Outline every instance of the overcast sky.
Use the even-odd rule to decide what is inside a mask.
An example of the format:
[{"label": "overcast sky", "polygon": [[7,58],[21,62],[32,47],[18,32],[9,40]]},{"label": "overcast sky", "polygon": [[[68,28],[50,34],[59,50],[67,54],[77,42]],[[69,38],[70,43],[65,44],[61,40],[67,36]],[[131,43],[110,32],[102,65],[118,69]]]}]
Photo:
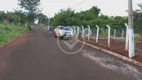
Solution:
[{"label": "overcast sky", "polygon": [[[78,4],[82,1],[84,0],[41,0],[41,4],[42,12],[48,16],[50,15],[50,17],[53,17],[55,13],[59,12],[61,8],[62,9],[65,9],[69,7],[73,9],[75,9],[75,11],[86,10],[92,7],[93,6],[98,6],[98,8],[100,8],[102,13],[106,15],[113,16],[118,16],[116,15],[122,16],[126,16],[127,14],[126,9],[127,11],[128,1],[129,0],[85,0],[82,4]],[[16,0],[2,0],[0,3],[0,11],[4,10],[5,11],[12,11],[12,10],[17,8],[19,6],[17,5],[18,1]],[[133,7],[134,9],[138,9],[140,8],[136,5],[142,1],[140,0],[133,0]]]}]

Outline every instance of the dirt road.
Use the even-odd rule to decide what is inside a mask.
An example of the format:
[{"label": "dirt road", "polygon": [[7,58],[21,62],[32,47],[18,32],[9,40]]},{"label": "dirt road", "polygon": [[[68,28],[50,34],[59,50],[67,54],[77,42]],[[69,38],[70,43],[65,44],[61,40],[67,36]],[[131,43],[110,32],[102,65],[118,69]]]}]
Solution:
[{"label": "dirt road", "polygon": [[[131,80],[130,77],[127,76],[109,69],[102,67],[93,61],[86,57],[82,56],[82,51],[81,51],[76,54],[67,54],[62,51],[61,50],[58,46],[57,41],[57,39],[53,37],[54,36],[50,33],[47,33],[40,29],[36,29],[38,30],[34,31],[28,35],[28,37],[24,43],[25,44],[20,44],[13,48],[12,49],[9,53],[9,55],[6,60],[8,64],[8,66],[4,73],[2,77],[2,80]],[[75,48],[76,50],[79,46],[79,43]],[[60,43],[61,45],[65,43]],[[5,53],[4,50],[3,53]]]}]

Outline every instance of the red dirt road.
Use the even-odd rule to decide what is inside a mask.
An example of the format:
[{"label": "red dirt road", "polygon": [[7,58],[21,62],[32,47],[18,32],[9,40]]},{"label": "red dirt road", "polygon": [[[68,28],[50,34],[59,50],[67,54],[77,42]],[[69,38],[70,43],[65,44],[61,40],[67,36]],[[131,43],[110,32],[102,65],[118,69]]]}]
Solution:
[{"label": "red dirt road", "polygon": [[[26,34],[2,48],[0,51],[0,55],[2,55],[2,57],[7,65],[7,66],[4,72],[3,72],[0,80],[131,80],[131,78],[127,76],[108,69],[106,68],[104,68],[97,64],[93,61],[83,56],[81,52],[78,52],[78,54],[74,54],[70,55],[71,54],[66,54],[60,50],[60,49],[57,44],[57,39],[53,37],[53,35],[44,32],[40,29],[36,29],[38,30],[31,32],[33,33]],[[79,44],[74,48],[76,49],[81,44]]]},{"label": "red dirt road", "polygon": [[8,68],[7,57],[12,54],[11,53],[15,48],[16,50],[16,46],[17,47],[24,44],[28,39],[28,35],[30,34],[27,33],[23,35],[19,37],[18,37],[14,40],[10,42],[2,47],[0,47],[0,77],[3,75],[1,74],[5,72],[4,71],[6,68],[7,66]]}]

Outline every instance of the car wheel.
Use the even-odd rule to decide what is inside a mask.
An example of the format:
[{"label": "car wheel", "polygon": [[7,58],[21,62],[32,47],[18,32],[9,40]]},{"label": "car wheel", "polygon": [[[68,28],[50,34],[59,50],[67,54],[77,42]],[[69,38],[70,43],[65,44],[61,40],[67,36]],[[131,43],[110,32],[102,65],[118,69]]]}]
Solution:
[{"label": "car wheel", "polygon": [[63,37],[58,37],[61,39],[63,39]]},{"label": "car wheel", "polygon": [[63,39],[68,40],[69,40],[69,37],[66,37]]},{"label": "car wheel", "polygon": [[69,37],[66,39],[69,40],[71,38]]},{"label": "car wheel", "polygon": [[54,32],[54,37],[58,37],[57,36]]}]

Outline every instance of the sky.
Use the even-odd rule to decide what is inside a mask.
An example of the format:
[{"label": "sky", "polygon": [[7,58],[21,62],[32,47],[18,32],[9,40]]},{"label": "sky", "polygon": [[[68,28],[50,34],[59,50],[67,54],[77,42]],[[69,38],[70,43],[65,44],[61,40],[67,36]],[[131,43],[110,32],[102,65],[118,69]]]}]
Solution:
[{"label": "sky", "polygon": [[[60,9],[66,9],[70,7],[71,8],[77,12],[86,10],[92,7],[92,6],[96,6],[101,9],[101,13],[105,14],[103,15],[114,16],[127,16],[127,12],[126,11],[128,7],[128,0],[41,0],[41,4],[42,12],[49,17],[53,17],[54,15],[60,11]],[[13,11],[13,9],[19,8],[18,3],[17,5],[18,1],[16,0],[2,0],[0,3],[0,11]],[[141,9],[136,5],[141,2],[142,2],[142,0],[133,0],[133,8],[134,10],[139,9]],[[83,3],[79,4],[79,3],[83,1]]]}]

